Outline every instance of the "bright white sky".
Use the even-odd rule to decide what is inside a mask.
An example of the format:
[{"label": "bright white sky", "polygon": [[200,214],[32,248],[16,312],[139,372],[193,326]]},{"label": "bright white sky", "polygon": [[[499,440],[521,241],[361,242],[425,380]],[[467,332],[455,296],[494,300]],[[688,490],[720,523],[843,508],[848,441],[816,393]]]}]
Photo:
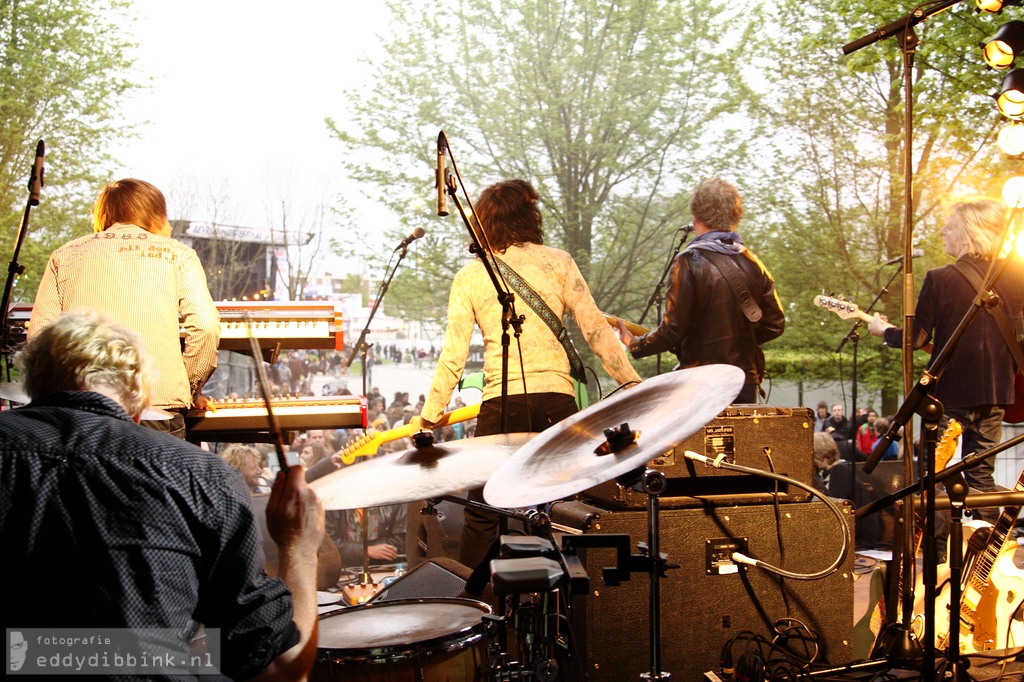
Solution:
[{"label": "bright white sky", "polygon": [[[138,45],[138,72],[152,79],[151,88],[139,93],[123,112],[128,120],[143,122],[138,140],[129,140],[115,155],[125,164],[114,172],[119,177],[140,176],[167,192],[183,178],[191,177],[220,187],[226,180],[237,208],[226,222],[252,227],[268,227],[263,190],[267,173],[295,179],[295,197],[325,191],[332,202],[341,193],[364,220],[387,220],[387,214],[358,195],[358,188],[343,178],[338,162],[342,146],[330,138],[323,122],[328,115],[342,122],[347,114],[342,90],[360,85],[366,76],[358,58],[380,48],[377,35],[386,32],[387,11],[381,2],[294,0],[285,4],[244,0],[135,0],[133,12],[138,18],[132,32]],[[188,216],[202,221],[210,216]]]}]

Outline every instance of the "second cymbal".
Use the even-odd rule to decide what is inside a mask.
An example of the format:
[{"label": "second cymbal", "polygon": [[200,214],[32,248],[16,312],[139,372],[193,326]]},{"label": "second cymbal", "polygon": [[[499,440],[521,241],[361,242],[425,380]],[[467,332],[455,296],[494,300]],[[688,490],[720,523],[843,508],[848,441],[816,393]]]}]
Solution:
[{"label": "second cymbal", "polygon": [[[743,386],[745,373],[736,366],[717,364],[674,371],[645,380],[638,385],[595,404],[551,427],[526,444],[497,470],[484,488],[484,498],[489,504],[506,509],[550,502],[567,497],[636,469],[666,452],[704,426],[732,402]],[[617,428],[628,422],[630,432],[639,432],[635,440],[609,452],[605,430]]]},{"label": "second cymbal", "polygon": [[536,435],[531,433],[513,433],[456,440],[382,456],[341,469],[309,483],[328,510],[349,509],[412,502],[481,486],[489,479],[496,469],[520,447]]}]

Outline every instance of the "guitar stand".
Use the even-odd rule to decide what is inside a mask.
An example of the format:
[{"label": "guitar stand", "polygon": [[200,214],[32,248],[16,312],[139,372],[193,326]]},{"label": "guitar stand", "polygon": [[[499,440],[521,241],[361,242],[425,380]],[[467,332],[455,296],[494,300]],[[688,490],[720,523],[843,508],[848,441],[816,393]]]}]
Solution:
[{"label": "guitar stand", "polygon": [[949,581],[950,587],[950,599],[949,630],[945,658],[938,666],[936,670],[937,679],[958,682],[971,682],[967,670],[970,663],[960,656],[960,612],[962,592],[963,548],[963,539],[962,522],[964,505],[967,495],[967,485],[962,476],[958,480],[946,487],[951,505],[951,521],[948,560],[950,571]]}]

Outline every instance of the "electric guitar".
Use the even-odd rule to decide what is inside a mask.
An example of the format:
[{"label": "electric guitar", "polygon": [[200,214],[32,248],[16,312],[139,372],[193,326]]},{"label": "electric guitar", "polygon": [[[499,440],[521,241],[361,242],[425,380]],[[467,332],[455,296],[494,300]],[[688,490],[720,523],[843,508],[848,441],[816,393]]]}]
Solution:
[{"label": "electric guitar", "polygon": [[[376,454],[381,444],[409,437],[413,431],[411,425],[407,424],[385,431],[371,431],[352,442],[332,456],[332,460],[337,463],[338,459],[345,465],[352,465],[357,458]],[[477,417],[480,410],[480,404],[465,406],[444,414],[437,423],[438,427],[453,423],[465,421]]]},{"label": "electric guitar", "polygon": [[[983,549],[976,554],[966,556],[964,564],[967,568],[962,579],[962,593],[959,611],[961,623],[961,637],[960,648],[962,653],[971,653],[1024,645],[1024,621],[1012,618],[1024,597],[1024,571],[1013,565],[1013,556],[1016,551],[1014,543],[1004,546],[1008,535],[1020,512],[1021,506],[1005,507],[991,531]],[[948,641],[948,630],[940,633],[937,627],[939,645],[945,647]],[[1014,491],[1024,491],[1024,469],[1015,484]],[[985,522],[971,523],[975,528],[988,526]],[[951,608],[948,617],[953,617]]]},{"label": "electric guitar", "polygon": [[635,336],[639,336],[648,333],[650,329],[607,313],[602,313],[607,323],[614,328],[617,327],[619,322],[622,322],[624,326],[629,332]]},{"label": "electric guitar", "polygon": [[[841,294],[839,297],[827,296],[823,294],[814,297],[814,304],[831,311],[842,319],[851,319],[855,318],[869,324],[873,321],[873,316],[869,315],[861,310],[857,304],[850,301],[845,300]],[[933,347],[931,343],[928,343],[916,350],[922,350],[930,353]]]}]

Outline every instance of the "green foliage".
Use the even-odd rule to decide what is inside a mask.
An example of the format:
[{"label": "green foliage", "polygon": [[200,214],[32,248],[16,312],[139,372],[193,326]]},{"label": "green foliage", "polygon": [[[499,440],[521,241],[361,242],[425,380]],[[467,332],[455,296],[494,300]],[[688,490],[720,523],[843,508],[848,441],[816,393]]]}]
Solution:
[{"label": "green foliage", "polygon": [[727,32],[729,14],[703,3],[588,0],[570,3],[541,0],[463,0],[444,12],[417,4],[390,2],[392,17],[383,61],[367,65],[372,75],[372,89],[350,92],[352,124],[343,129],[328,121],[334,134],[351,149],[346,169],[403,218],[389,236],[396,238],[418,225],[428,230],[428,238],[417,243],[418,264],[398,274],[392,294],[396,307],[421,310],[433,303],[435,319],[443,318],[446,296],[439,294],[464,261],[468,233],[457,213],[444,222],[431,218],[436,134],[443,127],[472,194],[498,178],[523,177],[534,183],[543,197],[547,242],[570,251],[590,278],[599,305],[610,304],[632,289],[619,314],[647,299],[640,291],[652,287],[685,205],[677,196],[742,149],[732,136],[741,122],[730,117],[744,91],[735,89],[737,66],[720,46],[742,42],[747,36]]},{"label": "green foliage", "polygon": [[[881,263],[904,252],[904,61],[897,40],[890,38],[843,57],[841,45],[899,17],[899,10],[889,1],[839,2],[789,0],[765,6],[763,21],[773,28],[760,33],[753,67],[766,84],[752,111],[775,134],[760,143],[771,162],[748,177],[750,202],[760,206],[760,254],[775,274],[782,297],[789,302],[786,334],[766,349],[775,376],[799,375],[801,368],[789,359],[801,355],[819,358],[810,371],[818,372],[851,324],[812,306],[812,298],[823,290],[847,295],[867,307],[895,270],[878,268]],[[912,237],[927,253],[913,268],[920,272],[946,262],[936,233],[944,218],[943,206],[957,195],[972,193],[996,194],[1000,170],[1009,168],[990,141],[998,119],[990,95],[997,83],[981,61],[977,43],[994,31],[1000,20],[976,14],[966,2],[915,27],[920,40],[911,72],[913,91],[914,192]],[[883,389],[888,412],[902,384],[899,353],[883,349],[862,329],[866,342],[860,345],[858,373],[873,387]],[[901,317],[902,277],[891,282],[877,309],[897,322]]]},{"label": "green foliage", "polygon": [[0,153],[0,216],[4,229],[0,249],[11,254],[28,196],[27,185],[38,139],[46,140],[46,181],[40,206],[31,210],[30,229],[18,260],[28,269],[17,290],[14,299],[31,300],[49,252],[69,238],[89,231],[89,204],[105,178],[102,168],[109,158],[105,150],[110,142],[131,132],[118,113],[119,102],[137,86],[126,77],[133,63],[127,52],[133,45],[125,38],[129,3],[119,0],[0,0]]}]

